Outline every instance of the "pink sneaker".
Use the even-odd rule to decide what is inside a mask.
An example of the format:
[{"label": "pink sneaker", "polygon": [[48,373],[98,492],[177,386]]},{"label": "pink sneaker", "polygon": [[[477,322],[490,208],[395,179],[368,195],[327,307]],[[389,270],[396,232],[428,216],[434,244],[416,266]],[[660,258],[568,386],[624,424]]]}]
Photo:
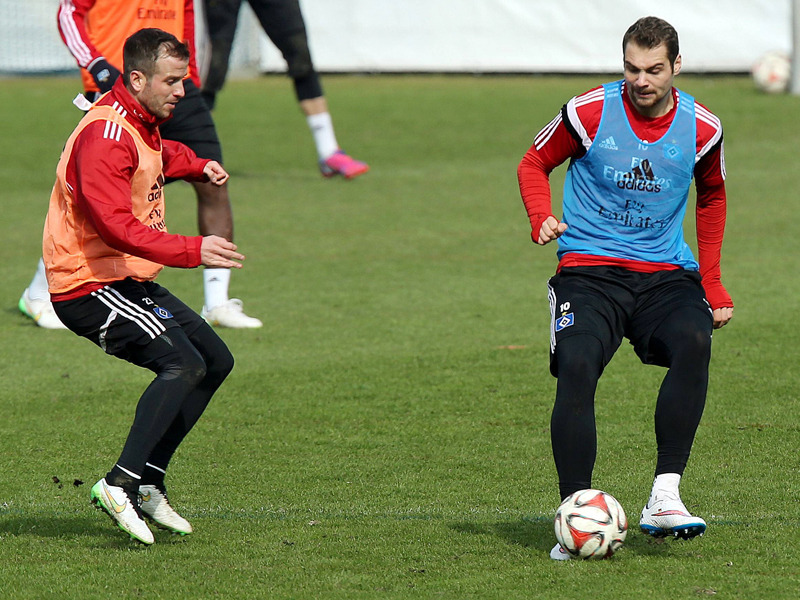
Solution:
[{"label": "pink sneaker", "polygon": [[338,150],[326,160],[321,160],[319,164],[321,172],[324,177],[332,177],[336,175],[341,175],[348,179],[352,179],[369,171],[369,166],[365,163],[354,159],[341,150]]}]

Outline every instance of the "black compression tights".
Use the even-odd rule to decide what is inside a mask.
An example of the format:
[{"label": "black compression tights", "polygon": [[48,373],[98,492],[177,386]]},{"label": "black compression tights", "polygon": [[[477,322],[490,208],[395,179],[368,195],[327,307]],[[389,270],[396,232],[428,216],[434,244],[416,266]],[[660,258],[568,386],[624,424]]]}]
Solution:
[{"label": "black compression tights", "polygon": [[712,326],[708,315],[696,308],[675,313],[658,328],[651,339],[650,347],[655,352],[665,355],[669,368],[660,388],[655,411],[655,428],[658,451],[658,457],[655,474],[672,473],[683,474],[704,409],[708,382],[708,370],[711,353],[711,340]]},{"label": "black compression tights", "polygon": [[[651,350],[662,358],[669,367],[658,394],[655,413],[655,424],[658,458],[655,473],[683,473],[704,407],[707,388],[711,341],[711,327],[708,315],[696,308],[675,312],[658,327],[651,338]],[[590,487],[597,446],[594,410],[594,398],[598,380],[602,370],[602,350],[599,340],[590,336],[572,336],[559,342],[556,348],[559,375],[555,403],[551,419],[551,440],[559,481],[560,494],[562,499],[577,490]]]},{"label": "black compression tights", "polygon": [[204,325],[189,339],[181,328],[172,328],[136,352],[130,361],[156,372],[156,376],[139,400],[133,423],[118,463],[122,467],[141,476],[147,461],[164,470],[175,450],[203,413],[212,396],[232,369],[233,358],[225,345],[208,326]]},{"label": "black compression tights", "polygon": [[597,447],[594,407],[594,397],[603,362],[602,348],[600,342],[592,336],[571,336],[559,341],[556,348],[559,375],[555,402],[551,418],[551,440],[554,458],[559,478],[559,488],[562,499],[579,489],[590,488]]}]

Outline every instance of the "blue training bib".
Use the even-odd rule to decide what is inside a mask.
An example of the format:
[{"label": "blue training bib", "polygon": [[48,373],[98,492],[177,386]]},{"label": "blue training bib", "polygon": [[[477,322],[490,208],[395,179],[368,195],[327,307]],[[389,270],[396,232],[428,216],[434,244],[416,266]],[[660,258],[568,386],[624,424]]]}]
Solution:
[{"label": "blue training bib", "polygon": [[563,199],[563,220],[569,227],[559,239],[558,257],[571,253],[674,264],[688,270],[699,270],[698,265],[684,239],[683,222],[695,163],[696,147],[695,101],[693,97],[678,90],[678,108],[670,128],[662,138],[653,142],[642,141],[636,136],[626,116],[622,98],[623,84],[621,80],[603,85],[605,95],[600,124],[594,141],[584,156],[570,163],[565,180]]}]

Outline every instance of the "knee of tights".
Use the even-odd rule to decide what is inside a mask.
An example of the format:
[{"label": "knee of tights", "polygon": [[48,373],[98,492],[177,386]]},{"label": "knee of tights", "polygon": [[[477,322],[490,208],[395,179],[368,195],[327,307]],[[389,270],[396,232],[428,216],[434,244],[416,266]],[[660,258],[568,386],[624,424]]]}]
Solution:
[{"label": "knee of tights", "polygon": [[566,376],[576,378],[599,377],[603,369],[603,349],[599,341],[592,337],[579,339],[574,338],[566,338],[558,343],[556,347],[556,359],[559,377]]},{"label": "knee of tights", "polygon": [[706,363],[710,360],[711,348],[711,336],[706,332],[696,330],[687,336],[684,351],[688,359],[694,362],[701,363],[705,361]]},{"label": "knee of tights", "polygon": [[224,86],[229,68],[229,61],[231,49],[230,44],[220,46],[214,41],[214,52],[211,53],[206,74],[203,83],[203,88],[208,91],[216,93],[220,91]]},{"label": "knee of tights", "polygon": [[163,379],[180,379],[194,387],[206,378],[207,372],[205,362],[198,356],[196,357],[179,357],[175,360],[169,362],[159,371],[158,376]]},{"label": "knee of tights", "polygon": [[704,319],[674,319],[654,333],[652,342],[657,349],[660,345],[663,353],[672,358],[671,362],[679,360],[693,364],[707,364],[711,353],[711,329],[706,315],[701,315]]},{"label": "knee of tights", "polygon": [[168,343],[161,346],[163,351],[157,356],[153,357],[151,368],[163,379],[175,379],[179,378],[191,384],[195,385],[205,378],[207,370],[206,363],[201,355],[197,350],[184,336],[168,331],[158,338]]},{"label": "knee of tights", "polygon": [[233,355],[229,352],[219,353],[206,361],[206,380],[211,380],[218,384],[225,380],[232,370],[234,365],[234,360]]},{"label": "knee of tights", "polygon": [[280,47],[288,67],[287,75],[293,79],[295,91],[298,101],[306,100],[323,96],[322,86],[318,74],[314,68],[305,32],[298,32],[287,36],[285,42]]},{"label": "knee of tights", "polygon": [[297,32],[287,36],[284,43],[281,44],[281,50],[287,63],[288,73],[292,78],[299,78],[309,76],[313,70],[313,66],[306,36],[304,32]]}]

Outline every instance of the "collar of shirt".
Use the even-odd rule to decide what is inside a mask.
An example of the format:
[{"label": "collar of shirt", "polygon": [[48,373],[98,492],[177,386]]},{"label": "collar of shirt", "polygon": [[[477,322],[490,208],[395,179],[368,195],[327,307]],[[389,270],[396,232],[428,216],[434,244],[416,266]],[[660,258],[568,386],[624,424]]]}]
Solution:
[{"label": "collar of shirt", "polygon": [[143,139],[148,140],[150,145],[156,149],[160,148],[160,134],[157,127],[170,119],[172,115],[160,120],[148,111],[137,101],[124,84],[121,75],[115,83],[110,93],[104,96],[98,103],[102,105],[113,106],[117,103],[125,112],[125,118],[136,127],[142,135]]}]

